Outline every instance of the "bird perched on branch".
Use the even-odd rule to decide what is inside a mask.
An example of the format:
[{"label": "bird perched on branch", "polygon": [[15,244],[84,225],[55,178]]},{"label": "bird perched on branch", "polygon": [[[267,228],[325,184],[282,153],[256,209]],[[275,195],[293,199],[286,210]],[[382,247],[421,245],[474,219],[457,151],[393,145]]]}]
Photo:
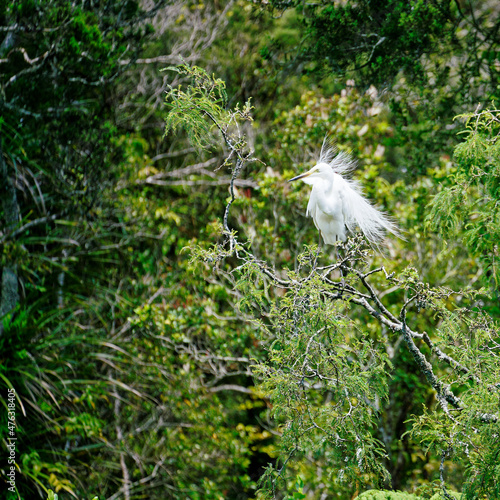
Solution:
[{"label": "bird perched on branch", "polygon": [[357,181],[344,177],[356,169],[357,163],[348,153],[338,151],[325,140],[323,144],[318,163],[308,171],[289,180],[289,182],[300,180],[312,186],[306,215],[311,216],[325,243],[334,245],[339,241],[346,241],[346,228],[353,233],[358,227],[372,246],[378,246],[388,232],[400,237],[400,233],[397,227],[386,214],[376,208],[365,198],[360,185]]}]

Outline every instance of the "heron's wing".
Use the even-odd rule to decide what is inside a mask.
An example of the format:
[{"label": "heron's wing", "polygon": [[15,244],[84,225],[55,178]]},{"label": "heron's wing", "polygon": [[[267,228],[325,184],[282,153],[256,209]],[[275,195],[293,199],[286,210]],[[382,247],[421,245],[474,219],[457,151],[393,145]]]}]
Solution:
[{"label": "heron's wing", "polygon": [[397,227],[386,214],[376,208],[365,198],[359,185],[356,181],[345,179],[337,175],[335,179],[338,189],[338,193],[342,200],[342,205],[345,223],[350,231],[354,231],[357,225],[371,244],[376,246],[384,237],[387,231],[399,237],[401,236]]},{"label": "heron's wing", "polygon": [[317,193],[315,189],[312,189],[310,195],[308,203],[306,212],[306,216],[315,218],[315,216],[318,203]]},{"label": "heron's wing", "polygon": [[318,214],[317,193],[313,190],[312,189],[308,203],[306,212],[306,216],[314,218],[313,219],[313,221],[316,228],[320,231],[321,231],[321,229],[318,224]]},{"label": "heron's wing", "polygon": [[333,196],[326,198],[324,192],[319,191],[313,186],[310,196],[307,208],[307,215],[312,217],[316,228],[320,231],[324,241],[327,244],[335,245],[339,241],[345,241],[346,237],[345,227],[342,212],[342,205],[341,200],[337,197]]}]

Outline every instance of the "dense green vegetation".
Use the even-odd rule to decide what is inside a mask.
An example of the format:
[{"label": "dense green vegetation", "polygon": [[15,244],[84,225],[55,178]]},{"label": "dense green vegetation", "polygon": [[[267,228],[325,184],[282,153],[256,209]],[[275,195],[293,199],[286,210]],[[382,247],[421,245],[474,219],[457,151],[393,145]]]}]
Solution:
[{"label": "dense green vegetation", "polygon": [[[499,322],[500,161],[499,138],[500,9],[496,1],[403,0],[313,3],[273,0],[259,4],[238,0],[208,3],[124,0],[1,0],[0,5],[0,371],[2,485],[10,498],[204,499],[500,498],[500,404]],[[355,175],[371,200],[394,217],[406,238],[389,238],[383,252],[375,252],[354,234],[340,249],[339,261],[331,247],[318,248],[318,232],[305,214],[309,188],[285,182],[314,164],[326,134],[360,162]]]}]

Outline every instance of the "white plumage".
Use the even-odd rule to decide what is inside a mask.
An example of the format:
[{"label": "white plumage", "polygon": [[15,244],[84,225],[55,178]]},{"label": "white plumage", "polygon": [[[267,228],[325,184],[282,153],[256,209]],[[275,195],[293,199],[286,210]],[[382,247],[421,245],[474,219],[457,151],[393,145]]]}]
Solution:
[{"label": "white plumage", "polygon": [[336,148],[327,145],[325,140],[321,152],[319,162],[307,172],[293,178],[290,182],[300,179],[307,184],[311,185],[312,189],[307,208],[307,215],[312,217],[315,225],[320,232],[325,243],[333,245],[340,241],[346,241],[346,229],[352,232],[359,228],[371,245],[377,246],[383,239],[387,231],[400,237],[399,230],[389,217],[375,207],[364,197],[360,184],[356,181],[343,176],[349,174],[356,168],[356,161],[352,159],[350,155],[344,152],[336,152]]}]

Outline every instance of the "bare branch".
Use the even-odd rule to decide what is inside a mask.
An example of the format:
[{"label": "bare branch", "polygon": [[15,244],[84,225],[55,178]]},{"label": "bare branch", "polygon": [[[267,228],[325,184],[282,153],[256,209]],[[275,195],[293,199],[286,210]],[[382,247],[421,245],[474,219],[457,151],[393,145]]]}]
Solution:
[{"label": "bare branch", "polygon": [[8,62],[9,58],[10,55],[15,52],[20,52],[23,56],[24,60],[29,64],[32,65],[43,59],[44,59],[48,56],[50,51],[47,51],[43,54],[39,56],[32,59],[29,56],[25,48],[21,47],[18,47],[13,49],[9,52],[8,57],[4,59],[0,59],[0,64]]},{"label": "bare branch", "polygon": [[247,394],[254,394],[254,392],[250,389],[246,387],[234,384],[226,384],[222,385],[209,388],[209,392],[214,393],[222,391],[232,391],[241,392]]}]

